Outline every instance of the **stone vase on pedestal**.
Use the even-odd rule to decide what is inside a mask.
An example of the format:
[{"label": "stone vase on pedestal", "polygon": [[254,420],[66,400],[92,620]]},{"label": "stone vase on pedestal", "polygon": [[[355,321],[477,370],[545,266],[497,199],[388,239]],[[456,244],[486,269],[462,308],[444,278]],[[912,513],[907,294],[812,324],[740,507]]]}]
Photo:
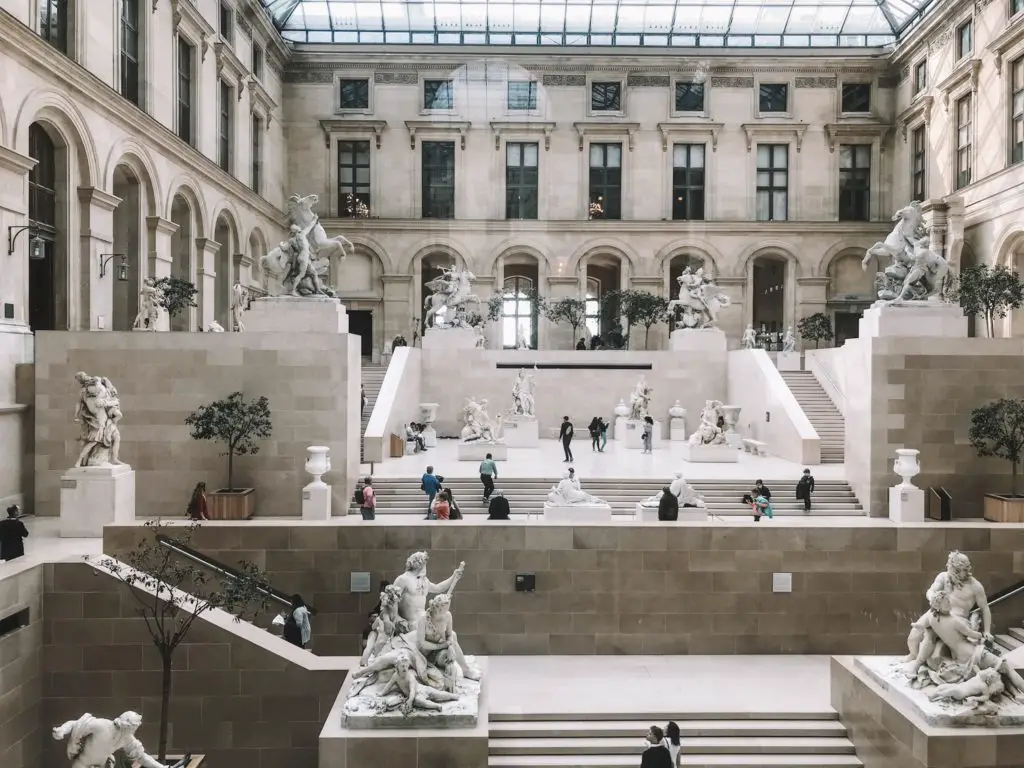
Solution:
[{"label": "stone vase on pedestal", "polygon": [[893,468],[895,473],[901,476],[901,483],[889,489],[889,518],[895,522],[923,522],[925,510],[925,492],[913,485],[912,480],[920,471],[920,465],[918,459],[919,449],[896,449],[897,458]]},{"label": "stone vase on pedestal", "polygon": [[302,497],[302,519],[307,520],[329,520],[331,516],[331,486],[322,481],[322,476],[331,470],[329,447],[325,446],[308,446],[307,451],[307,459],[305,463],[305,471],[313,476],[313,481],[303,488]]},{"label": "stone vase on pedestal", "polygon": [[669,408],[670,422],[670,441],[677,442],[688,440],[685,421],[686,411],[681,405],[679,400],[676,400],[673,406]]}]

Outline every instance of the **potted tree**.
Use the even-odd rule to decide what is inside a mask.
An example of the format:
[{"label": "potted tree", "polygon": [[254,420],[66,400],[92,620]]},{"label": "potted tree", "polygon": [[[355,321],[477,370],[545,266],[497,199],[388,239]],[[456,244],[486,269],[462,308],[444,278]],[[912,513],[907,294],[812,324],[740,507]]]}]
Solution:
[{"label": "potted tree", "polygon": [[834,337],[831,321],[825,313],[818,312],[804,318],[799,321],[797,325],[798,332],[803,340],[808,341],[813,341],[817,350],[820,341],[831,341]]},{"label": "potted tree", "polygon": [[653,325],[668,320],[668,300],[646,291],[628,289],[612,291],[605,295],[610,299],[606,305],[610,312],[615,312],[617,306],[617,314],[626,319],[626,338],[631,339],[631,330],[634,325],[645,327],[645,338],[644,349],[648,348],[649,332]]},{"label": "potted tree", "polygon": [[1024,303],[1024,285],[1018,273],[1002,265],[991,267],[984,265],[976,265],[965,268],[960,275],[958,289],[960,305],[968,317],[979,316],[984,318],[989,338],[995,338],[995,318],[1005,318],[1009,311],[1019,309]]},{"label": "potted tree", "polygon": [[255,488],[236,488],[233,482],[234,459],[236,455],[251,455],[259,452],[258,440],[269,438],[273,432],[268,398],[262,396],[246,403],[241,392],[235,392],[223,399],[201,407],[185,418],[185,424],[191,428],[191,438],[198,440],[213,440],[225,443],[228,460],[227,487],[208,493],[208,513],[212,519],[250,519],[255,511]]},{"label": "potted tree", "polygon": [[540,308],[546,318],[556,324],[568,324],[572,329],[574,347],[579,335],[579,329],[584,325],[586,318],[586,303],[584,299],[575,297],[568,297],[543,303]]},{"label": "potted tree", "polygon": [[979,457],[998,457],[1011,463],[1010,494],[984,494],[984,519],[996,522],[1024,522],[1024,495],[1017,495],[1017,475],[1024,451],[1024,400],[1007,399],[1003,398],[972,410],[969,438],[972,447],[976,450]]},{"label": "potted tree", "polygon": [[[135,548],[120,560],[104,557],[96,563],[121,582],[134,600],[136,614],[142,618],[161,661],[161,687],[158,759],[163,764],[167,759],[174,654],[200,616],[215,608],[233,615],[236,621],[252,620],[271,606],[267,574],[251,562],[241,561],[231,574],[219,573],[215,576],[186,558],[170,556],[167,544],[179,547],[188,546],[199,524],[169,527],[157,520],[145,522],[147,530]],[[200,764],[194,759],[186,764],[191,768]]]},{"label": "potted tree", "polygon": [[169,318],[173,318],[181,313],[198,306],[195,299],[199,291],[192,282],[178,277],[164,277],[156,281],[154,286],[160,293],[161,298],[160,305],[168,314]]}]

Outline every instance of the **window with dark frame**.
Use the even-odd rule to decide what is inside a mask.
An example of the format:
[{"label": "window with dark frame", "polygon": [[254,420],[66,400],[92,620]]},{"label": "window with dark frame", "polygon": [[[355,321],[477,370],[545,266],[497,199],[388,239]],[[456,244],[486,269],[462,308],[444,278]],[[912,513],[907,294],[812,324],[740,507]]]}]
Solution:
[{"label": "window with dark frame", "polygon": [[923,201],[925,197],[926,185],[926,137],[925,128],[923,125],[913,130],[912,137],[912,184],[913,198],[918,201]]},{"label": "window with dark frame", "polygon": [[957,60],[962,59],[970,55],[973,50],[973,20],[968,20],[959,26],[956,31],[956,46]]},{"label": "window with dark frame", "polygon": [[622,165],[622,143],[591,143],[589,153],[589,203],[600,206],[601,213],[592,217],[616,220],[621,219]]},{"label": "window with dark frame", "polygon": [[538,311],[538,303],[533,299],[534,291],[533,281],[529,278],[521,275],[514,275],[504,279],[502,307],[502,344],[505,349],[515,349],[521,334],[533,345],[536,345],[536,330]]},{"label": "window with dark frame", "polygon": [[68,0],[41,0],[39,9],[40,23],[39,32],[40,36],[58,50],[66,55],[69,53],[68,46]]},{"label": "window with dark frame", "polygon": [[424,109],[429,110],[454,110],[454,105],[453,82],[449,80],[424,80]]},{"label": "window with dark frame", "polygon": [[596,112],[611,111],[618,112],[622,110],[622,83],[617,81],[597,81],[591,83],[591,111]]},{"label": "window with dark frame", "polygon": [[337,143],[339,218],[357,217],[356,200],[369,210],[371,203],[371,180],[370,173],[371,155],[370,140],[342,140]]},{"label": "window with dark frame", "polygon": [[756,217],[758,221],[786,221],[788,216],[788,144],[757,144]]},{"label": "window with dark frame", "polygon": [[539,147],[537,143],[508,142],[506,146],[506,219],[538,219]]},{"label": "window with dark frame", "polygon": [[781,84],[763,83],[759,85],[759,100],[758,105],[760,113],[784,113],[788,111],[788,84]]},{"label": "window with dark frame", "polygon": [[56,330],[56,308],[52,291],[54,275],[54,248],[57,235],[57,153],[56,146],[44,127],[38,123],[32,123],[28,132],[29,156],[38,161],[28,174],[28,215],[33,234],[43,239],[43,255],[47,258],[28,261],[29,277],[29,291],[27,311],[30,329],[35,330]]},{"label": "window with dark frame", "polygon": [[141,93],[139,77],[140,41],[139,30],[139,0],[122,0],[120,26],[121,38],[120,43],[120,92],[122,96],[137,106],[141,106]]},{"label": "window with dark frame", "polygon": [[219,80],[219,102],[218,107],[219,111],[218,130],[218,164],[224,171],[231,172],[233,147],[232,135],[233,131],[233,89],[226,81]]},{"label": "window with dark frame", "polygon": [[365,110],[369,108],[369,80],[365,78],[358,79],[340,79],[339,84],[339,108],[343,110]]},{"label": "window with dark frame", "polygon": [[672,220],[703,220],[705,216],[705,166],[706,148],[704,144],[674,144],[673,152]]},{"label": "window with dark frame", "polygon": [[507,87],[507,106],[508,110],[535,110],[537,107],[537,81],[521,81],[509,80]]},{"label": "window with dark frame", "polygon": [[972,96],[967,94],[956,101],[956,126],[957,130],[956,143],[956,190],[971,184],[972,178],[971,159],[972,137]]},{"label": "window with dark frame", "polygon": [[917,63],[914,68],[914,94],[916,95],[922,92],[927,86],[927,58]]},{"label": "window with dark frame", "polygon": [[194,145],[193,116],[192,112],[193,86],[194,48],[180,34],[177,38],[177,77],[178,81],[177,96],[177,136],[190,145]]},{"label": "window with dark frame", "polygon": [[265,58],[264,49],[259,45],[254,42],[252,46],[251,55],[251,70],[254,77],[258,80],[262,81],[264,73],[264,62]]},{"label": "window with dark frame", "polygon": [[856,114],[870,113],[871,109],[871,83],[845,83],[842,85],[841,98],[841,113]]},{"label": "window with dark frame", "polygon": [[435,141],[423,141],[421,149],[422,155],[422,218],[453,219],[455,212],[455,142]]},{"label": "window with dark frame", "polygon": [[1009,0],[1009,15],[1013,16],[1017,14],[1024,10],[1024,0]]},{"label": "window with dark frame", "polygon": [[675,86],[674,99],[676,112],[703,112],[705,109],[705,94],[704,83],[688,82],[677,82]]},{"label": "window with dark frame", "polygon": [[254,113],[251,120],[251,189],[258,194],[262,192],[262,142],[264,127],[263,121],[259,116]]},{"label": "window with dark frame", "polygon": [[1024,57],[1020,57],[1011,64],[1011,163],[1019,163],[1024,161]]},{"label": "window with dark frame", "polygon": [[219,7],[219,32],[222,37],[229,42],[233,42],[233,11],[230,5],[223,0],[221,0]]},{"label": "window with dark frame", "polygon": [[839,149],[839,221],[870,221],[870,196],[871,152],[872,148],[870,144],[858,144],[854,145],[841,145]]}]

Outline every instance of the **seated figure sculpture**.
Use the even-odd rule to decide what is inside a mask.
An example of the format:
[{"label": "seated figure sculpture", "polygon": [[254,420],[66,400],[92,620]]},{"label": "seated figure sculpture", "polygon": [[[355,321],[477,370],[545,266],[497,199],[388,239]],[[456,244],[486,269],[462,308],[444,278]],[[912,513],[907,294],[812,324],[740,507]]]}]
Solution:
[{"label": "seated figure sculpture", "polygon": [[583,491],[579,480],[570,472],[566,471],[557,485],[553,487],[547,496],[546,505],[555,506],[579,506],[583,505],[600,506],[607,505],[606,501]]},{"label": "seated figure sculpture", "polygon": [[485,398],[479,402],[472,398],[467,398],[462,413],[464,425],[459,436],[463,442],[490,443],[504,442],[500,436],[502,425],[502,418],[500,414],[497,420],[493,420],[487,412],[488,402]]},{"label": "seated figure sculpture", "polygon": [[690,437],[688,442],[691,446],[706,445],[727,445],[727,440],[724,429],[721,428],[720,423],[723,419],[721,401],[713,400],[708,400],[701,412],[700,421],[696,431]]},{"label": "seated figure sculpture", "polygon": [[[689,484],[685,480],[682,472],[675,472],[673,481],[669,484],[669,492],[676,496],[680,507],[702,508],[706,506],[704,498]],[[647,498],[640,504],[645,507],[658,507],[663,492],[659,491],[658,493]]]}]

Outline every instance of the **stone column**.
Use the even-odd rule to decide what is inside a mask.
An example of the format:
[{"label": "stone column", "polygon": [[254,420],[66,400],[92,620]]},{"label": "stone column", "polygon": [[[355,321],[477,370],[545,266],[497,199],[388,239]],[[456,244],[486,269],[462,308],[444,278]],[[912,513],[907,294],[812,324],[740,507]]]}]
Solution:
[{"label": "stone column", "polygon": [[215,318],[215,295],[216,259],[221,247],[220,243],[207,238],[196,238],[196,245],[197,264],[196,271],[197,277],[196,284],[199,289],[199,302],[197,324],[203,331]]},{"label": "stone column", "polygon": [[[28,225],[27,214],[27,178],[30,171],[37,163],[35,159],[18,153],[10,149],[0,146],[0,222],[3,226],[2,233],[9,236],[10,227],[20,228]],[[3,303],[13,303],[13,317],[4,320],[26,326],[28,325],[28,257],[32,234],[26,229],[18,234],[14,254],[3,253],[6,292],[2,299]],[[2,371],[0,376],[6,376],[8,372]],[[8,400],[0,395],[0,402]],[[12,365],[10,375],[14,375]]]},{"label": "stone column", "polygon": [[[71,323],[70,327],[85,330],[110,330],[113,323],[113,287],[120,257],[109,257],[113,250],[113,213],[122,199],[94,187],[78,187],[78,195],[80,206],[80,256],[79,271],[81,295],[80,315],[77,323]],[[104,276],[100,277],[102,261],[107,263],[102,268]]]},{"label": "stone column", "polygon": [[730,340],[730,347],[737,346],[744,330],[751,321],[752,315],[752,301],[746,301],[747,296],[752,296],[752,275],[744,276],[718,277],[715,282],[726,296],[730,298],[730,306],[722,310],[719,317],[718,327],[725,332]]},{"label": "stone column", "polygon": [[[147,262],[148,276],[155,280],[170,277],[173,263],[172,238],[179,228],[176,223],[159,217],[147,217],[149,253]],[[170,320],[166,312],[161,310],[157,324],[157,331],[169,331]]]}]

